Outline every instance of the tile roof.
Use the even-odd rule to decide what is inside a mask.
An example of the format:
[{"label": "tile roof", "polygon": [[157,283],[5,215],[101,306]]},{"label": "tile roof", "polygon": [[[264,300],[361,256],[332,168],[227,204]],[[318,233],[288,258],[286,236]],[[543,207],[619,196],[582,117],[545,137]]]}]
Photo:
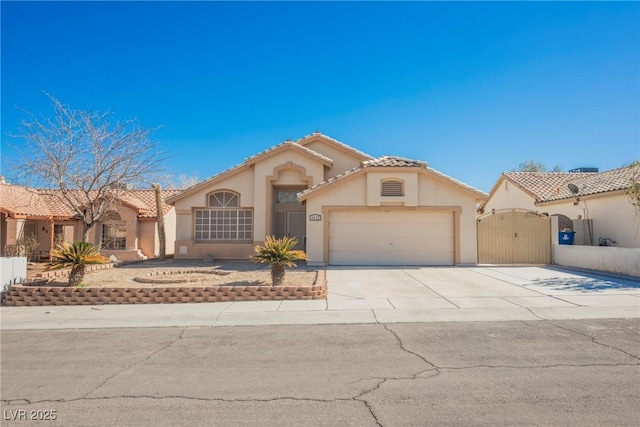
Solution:
[{"label": "tile roof", "polygon": [[426,168],[428,163],[420,161],[408,159],[400,157],[394,156],[382,156],[374,159],[361,162],[361,166],[366,168],[367,167],[419,167]]},{"label": "tile roof", "polygon": [[[75,212],[61,201],[57,194],[60,190],[48,190],[31,188],[4,183],[0,183],[0,210],[4,213],[12,215],[23,215],[42,218],[50,217],[71,218],[75,216]],[[156,217],[155,210],[155,193],[153,189],[142,189],[138,190],[126,190],[120,198],[122,202],[137,210],[139,217],[147,217],[152,218]],[[165,199],[180,192],[180,190],[163,190],[163,198]],[[172,207],[165,203],[163,207],[163,213],[167,213]]]},{"label": "tile roof", "polygon": [[281,143],[271,147],[263,151],[249,157],[245,159],[245,164],[251,164],[255,160],[265,155],[266,154],[284,147],[290,147],[299,150],[301,150],[314,157],[316,157],[327,163],[332,164],[333,160],[317,152],[300,145],[289,140],[288,140]]},{"label": "tile roof", "polygon": [[333,138],[322,133],[318,131],[298,139],[294,142],[301,145],[308,140],[314,137],[320,137],[335,144],[336,145],[341,147],[356,154],[361,157],[370,159],[374,158],[368,154],[361,151],[352,147],[351,146]]},{"label": "tile roof", "polygon": [[429,167],[425,168],[430,172],[444,179],[454,183],[464,188],[477,194],[482,199],[487,199],[489,195],[483,191],[465,183],[454,178],[441,172]]},{"label": "tile roof", "polygon": [[[284,147],[290,147],[295,150],[299,150],[307,154],[317,158],[326,164],[331,165],[333,160],[319,153],[298,144],[298,141],[294,142],[288,140],[274,146],[268,148],[256,154],[246,158],[244,162],[231,167],[208,178],[182,191],[184,196],[205,185],[207,185],[216,180],[223,177],[228,176],[233,173],[241,170],[256,162],[261,157],[269,153]],[[181,198],[174,195],[169,198],[169,203],[173,203]]]},{"label": "tile roof", "polygon": [[[123,195],[122,200],[129,203],[138,209],[138,216],[149,218],[156,218],[156,213],[155,190],[151,189],[138,189],[136,190],[129,190]],[[163,214],[165,214],[173,207],[166,203],[166,199],[181,192],[181,190],[162,189],[162,194],[164,202],[163,205]]]},{"label": "tile roof", "polygon": [[[545,202],[576,197],[569,189],[568,184],[575,184],[578,188],[578,196],[597,194],[626,189],[630,186],[633,171],[631,166],[620,168],[598,173],[544,172],[504,172],[503,176],[528,193],[538,202]],[[640,180],[639,168],[635,169],[635,181]]]},{"label": "tile roof", "polygon": [[418,168],[426,170],[444,179],[452,182],[466,189],[476,193],[483,198],[487,198],[487,194],[473,187],[463,183],[427,166],[426,162],[408,159],[402,157],[392,156],[383,156],[378,158],[363,161],[357,166],[336,176],[311,187],[299,193],[298,196],[303,197],[316,190],[343,179],[369,167]]},{"label": "tile roof", "polygon": [[35,216],[41,217],[56,216],[56,215],[68,217],[73,214],[65,210],[60,206],[47,197],[42,195],[38,190],[4,183],[0,183],[0,209],[4,214]]}]

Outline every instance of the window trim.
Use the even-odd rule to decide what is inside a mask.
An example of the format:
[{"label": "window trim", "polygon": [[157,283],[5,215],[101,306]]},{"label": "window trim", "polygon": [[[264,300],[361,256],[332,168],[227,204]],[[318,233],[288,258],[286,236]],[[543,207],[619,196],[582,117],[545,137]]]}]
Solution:
[{"label": "window trim", "polygon": [[[241,242],[252,242],[254,235],[254,208],[242,208],[240,201],[240,193],[229,190],[217,190],[206,195],[206,207],[193,209],[193,239],[197,242],[214,242],[219,243],[226,242],[230,243]],[[214,198],[223,206],[212,206]],[[223,196],[218,198],[218,194]]]},{"label": "window trim", "polygon": [[[219,209],[240,209],[240,194],[234,191],[226,190],[218,190],[207,194],[206,199],[206,205],[208,208]],[[215,206],[212,202],[212,198],[215,198],[220,204],[220,206]],[[216,197],[219,193],[221,196],[220,198]]]},{"label": "window trim", "polygon": [[[108,250],[127,250],[127,228],[125,223],[119,222],[109,222],[102,224],[101,231],[100,248]],[[109,242],[109,240],[113,242],[122,242],[122,248],[119,243],[117,247],[104,244]],[[113,238],[109,236],[108,230],[115,230]],[[124,236],[121,237],[117,237],[118,232],[123,232]]]}]

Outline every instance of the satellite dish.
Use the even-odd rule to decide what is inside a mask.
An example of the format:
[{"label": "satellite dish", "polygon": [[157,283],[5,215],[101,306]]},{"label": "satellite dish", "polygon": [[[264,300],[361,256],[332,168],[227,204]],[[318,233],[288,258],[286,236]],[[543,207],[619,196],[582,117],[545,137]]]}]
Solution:
[{"label": "satellite dish", "polygon": [[579,190],[579,189],[575,184],[571,183],[569,183],[568,186],[569,190],[575,195],[578,194]]}]

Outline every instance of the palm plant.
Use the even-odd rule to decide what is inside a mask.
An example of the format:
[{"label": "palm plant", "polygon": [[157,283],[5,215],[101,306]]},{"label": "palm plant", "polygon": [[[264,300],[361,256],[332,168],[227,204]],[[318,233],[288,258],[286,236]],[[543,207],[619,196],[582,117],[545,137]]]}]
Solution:
[{"label": "palm plant", "polygon": [[51,252],[51,260],[47,265],[46,270],[52,270],[66,268],[72,268],[69,277],[68,286],[76,287],[81,284],[85,274],[85,266],[91,264],[102,264],[111,262],[108,258],[100,254],[99,248],[92,244],[85,241],[78,241],[76,242],[64,242]]},{"label": "palm plant", "polygon": [[306,260],[308,256],[302,251],[293,249],[297,243],[297,239],[285,236],[279,239],[272,236],[266,236],[264,244],[254,247],[255,254],[250,258],[252,262],[263,263],[268,263],[271,268],[272,286],[281,286],[284,282],[286,272],[284,267],[296,267],[295,261],[300,260]]}]

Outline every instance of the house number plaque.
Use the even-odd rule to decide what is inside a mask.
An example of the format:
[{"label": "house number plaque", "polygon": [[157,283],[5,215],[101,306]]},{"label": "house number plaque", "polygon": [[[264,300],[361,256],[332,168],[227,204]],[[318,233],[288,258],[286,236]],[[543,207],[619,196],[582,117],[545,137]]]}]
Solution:
[{"label": "house number plaque", "polygon": [[309,220],[312,221],[321,221],[322,217],[320,214],[312,214],[310,215],[309,216]]}]

